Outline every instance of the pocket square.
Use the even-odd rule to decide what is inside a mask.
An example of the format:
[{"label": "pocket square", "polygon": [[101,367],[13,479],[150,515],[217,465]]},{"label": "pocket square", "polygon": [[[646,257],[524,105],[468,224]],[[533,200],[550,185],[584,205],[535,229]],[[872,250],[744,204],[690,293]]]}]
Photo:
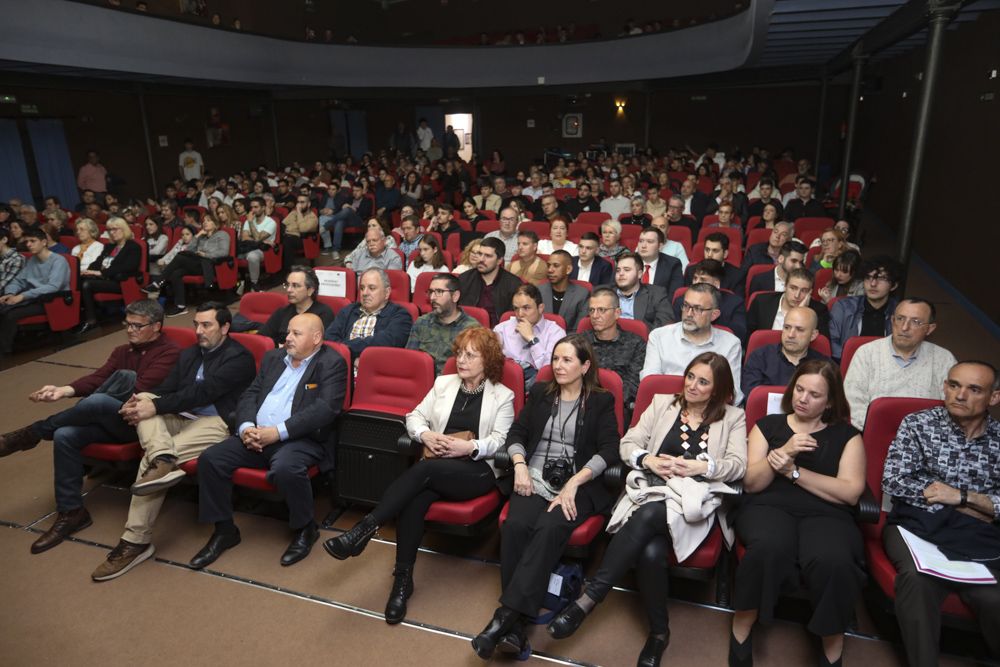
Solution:
[{"label": "pocket square", "polygon": [[311,383],[310,384],[306,384],[304,388],[307,390],[312,390],[317,388],[319,384]]}]

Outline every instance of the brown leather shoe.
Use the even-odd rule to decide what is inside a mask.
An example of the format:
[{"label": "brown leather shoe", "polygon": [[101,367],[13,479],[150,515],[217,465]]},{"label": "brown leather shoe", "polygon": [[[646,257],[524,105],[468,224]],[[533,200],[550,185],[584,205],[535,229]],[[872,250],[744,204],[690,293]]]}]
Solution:
[{"label": "brown leather shoe", "polygon": [[137,544],[121,539],[118,544],[109,554],[106,559],[91,575],[94,581],[106,581],[120,576],[153,555],[155,548],[153,544]]},{"label": "brown leather shoe", "polygon": [[143,496],[153,494],[168,489],[182,480],[187,474],[179,468],[174,461],[158,457],[131,488],[132,495]]},{"label": "brown leather shoe", "polygon": [[42,440],[29,426],[1,435],[0,436],[0,458],[19,451],[24,451],[34,448]]},{"label": "brown leather shoe", "polygon": [[92,525],[92,519],[85,507],[65,513],[60,512],[52,526],[30,546],[32,554],[38,554],[58,545],[67,537]]}]

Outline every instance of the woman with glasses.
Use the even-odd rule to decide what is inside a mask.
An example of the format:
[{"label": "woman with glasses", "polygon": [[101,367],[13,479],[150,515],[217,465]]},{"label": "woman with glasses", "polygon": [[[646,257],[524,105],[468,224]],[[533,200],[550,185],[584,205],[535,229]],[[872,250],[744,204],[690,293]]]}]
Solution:
[{"label": "woman with glasses", "polygon": [[413,594],[413,569],[424,530],[424,516],[432,503],[439,500],[458,501],[469,500],[490,492],[496,484],[497,472],[491,463],[494,453],[504,442],[514,418],[513,392],[502,384],[504,356],[498,340],[490,330],[475,326],[460,333],[453,342],[457,373],[439,376],[431,390],[406,418],[407,430],[411,438],[423,444],[423,458],[393,482],[376,508],[348,531],[325,542],[324,547],[330,555],[340,560],[360,555],[381,524],[396,518],[397,540],[394,580],[385,611],[385,622],[395,625],[405,618],[408,598]]},{"label": "woman with glasses", "polygon": [[814,273],[820,269],[825,268],[833,268],[834,262],[847,248],[846,237],[838,230],[833,227],[829,227],[822,232],[821,236],[810,245],[810,249],[818,246],[821,247],[820,253],[815,257],[809,270]]},{"label": "woman with glasses", "polygon": [[133,239],[132,230],[122,218],[113,218],[106,224],[106,231],[110,237],[110,243],[105,244],[99,257],[80,272],[80,287],[85,320],[76,331],[77,334],[85,334],[98,326],[96,301],[94,295],[98,293],[108,293],[121,294],[120,282],[134,276],[141,276],[141,248]]}]

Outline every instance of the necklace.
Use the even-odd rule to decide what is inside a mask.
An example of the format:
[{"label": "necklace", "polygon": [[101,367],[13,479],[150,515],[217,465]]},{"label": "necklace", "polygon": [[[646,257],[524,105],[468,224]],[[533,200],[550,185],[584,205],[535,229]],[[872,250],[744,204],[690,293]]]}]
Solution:
[{"label": "necklace", "polygon": [[680,415],[681,424],[680,429],[681,446],[685,452],[684,458],[695,458],[699,452],[690,450],[693,443],[689,442],[692,432],[696,432],[701,429],[700,439],[697,445],[700,451],[704,452],[708,450],[708,429],[702,429],[703,423],[699,425],[698,429],[693,429],[689,424],[689,414],[687,410],[683,410]]},{"label": "necklace", "polygon": [[460,392],[465,396],[462,408],[462,413],[466,410],[470,400],[475,396],[481,394],[484,390],[486,382],[485,377],[475,389],[470,391],[466,389],[464,383],[460,383]]}]

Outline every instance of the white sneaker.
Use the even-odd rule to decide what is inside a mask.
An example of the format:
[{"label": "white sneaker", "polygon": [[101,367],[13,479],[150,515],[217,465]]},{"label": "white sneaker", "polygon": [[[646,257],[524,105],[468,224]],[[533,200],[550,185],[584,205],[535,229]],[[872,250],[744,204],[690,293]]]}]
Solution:
[{"label": "white sneaker", "polygon": [[341,257],[338,251],[334,250],[331,254],[331,259],[335,261],[340,260]]}]

